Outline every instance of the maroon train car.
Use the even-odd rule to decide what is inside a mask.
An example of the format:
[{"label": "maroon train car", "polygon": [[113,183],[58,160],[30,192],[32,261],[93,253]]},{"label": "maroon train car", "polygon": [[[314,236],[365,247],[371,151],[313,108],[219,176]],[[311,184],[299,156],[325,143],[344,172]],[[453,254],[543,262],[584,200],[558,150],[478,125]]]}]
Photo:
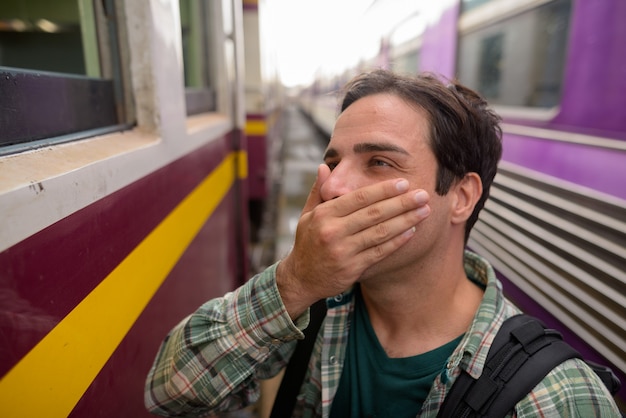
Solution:
[{"label": "maroon train car", "polygon": [[144,2],[84,2],[64,1],[50,3],[25,0],[22,10],[0,5],[0,20],[6,24],[0,43],[0,198],[0,417],[149,417],[143,406],[143,383],[162,339],[174,325],[208,299],[230,291],[249,277],[248,152],[245,131],[242,1],[232,0],[209,2],[164,0]]}]

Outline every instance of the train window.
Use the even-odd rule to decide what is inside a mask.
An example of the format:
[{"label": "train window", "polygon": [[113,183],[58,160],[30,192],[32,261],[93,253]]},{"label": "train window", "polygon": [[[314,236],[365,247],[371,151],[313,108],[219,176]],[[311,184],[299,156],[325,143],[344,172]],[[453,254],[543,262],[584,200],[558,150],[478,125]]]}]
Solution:
[{"label": "train window", "polygon": [[[561,85],[565,61],[571,6],[571,0],[555,0],[537,7],[533,6],[522,12],[512,12],[503,8],[489,8],[498,1],[492,0],[464,14],[461,19],[457,73],[460,80],[480,92],[494,105],[499,105],[545,109],[558,106],[561,92]],[[488,11],[485,18],[481,19],[481,14]],[[471,18],[463,21],[466,15]]]},{"label": "train window", "polygon": [[479,69],[478,88],[486,97],[495,98],[500,96],[501,73],[501,69],[503,42],[504,37],[502,33],[498,33],[484,38],[481,43],[481,54],[479,64]]},{"label": "train window", "polygon": [[462,12],[466,12],[484,4],[493,1],[498,1],[496,0],[462,0],[461,7]]},{"label": "train window", "polygon": [[424,18],[419,13],[415,13],[407,17],[394,27],[389,35],[390,65],[392,70],[403,73],[416,73],[420,67],[420,53],[422,42],[422,35],[426,27]]},{"label": "train window", "polygon": [[397,55],[390,64],[392,70],[397,72],[404,73],[415,73],[419,68],[419,50],[413,50]]},{"label": "train window", "polygon": [[179,4],[180,10],[181,22],[186,100],[187,114],[191,115],[215,110],[215,91],[211,86],[209,62],[209,39],[210,33],[206,23],[210,21],[205,1],[198,0],[180,0]]},{"label": "train window", "polygon": [[87,0],[60,0],[53,2],[34,0],[8,0],[0,3],[0,106],[0,154],[6,154],[55,143],[59,143],[121,129],[125,126],[121,121],[126,119],[119,84],[111,75],[119,69],[118,55],[114,48],[118,45],[116,37],[113,0],[94,2]]}]

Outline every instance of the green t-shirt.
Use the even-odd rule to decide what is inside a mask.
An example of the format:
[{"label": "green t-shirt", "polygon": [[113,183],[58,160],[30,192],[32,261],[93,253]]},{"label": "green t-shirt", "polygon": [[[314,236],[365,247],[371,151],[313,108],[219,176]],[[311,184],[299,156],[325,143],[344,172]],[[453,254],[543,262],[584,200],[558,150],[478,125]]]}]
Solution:
[{"label": "green t-shirt", "polygon": [[429,392],[435,378],[444,368],[448,359],[460,341],[462,336],[436,349],[420,355],[404,358],[389,358],[377,338],[370,322],[358,285],[355,294],[356,300],[346,352],[345,361],[338,389],[333,401],[330,414],[330,418],[361,417],[415,417],[419,412]]}]

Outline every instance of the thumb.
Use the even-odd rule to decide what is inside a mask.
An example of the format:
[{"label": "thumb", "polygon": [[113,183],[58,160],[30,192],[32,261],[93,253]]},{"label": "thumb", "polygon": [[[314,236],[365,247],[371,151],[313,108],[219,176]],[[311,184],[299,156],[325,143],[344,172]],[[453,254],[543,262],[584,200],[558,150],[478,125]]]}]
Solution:
[{"label": "thumb", "polygon": [[323,202],[320,191],[323,184],[330,175],[330,168],[325,164],[320,164],[318,168],[316,181],[312,187],[302,211],[304,213],[309,212],[318,205]]}]

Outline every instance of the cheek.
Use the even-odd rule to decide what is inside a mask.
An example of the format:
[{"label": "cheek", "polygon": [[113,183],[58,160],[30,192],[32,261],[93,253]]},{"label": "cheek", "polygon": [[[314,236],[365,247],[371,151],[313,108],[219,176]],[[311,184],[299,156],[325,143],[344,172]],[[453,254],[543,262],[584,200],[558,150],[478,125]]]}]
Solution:
[{"label": "cheek", "polygon": [[[431,202],[441,197],[435,191],[436,182],[433,176],[416,169],[410,168],[409,170],[405,170],[405,176],[403,173],[399,173],[398,177],[405,177],[409,181],[411,189],[422,189],[428,193],[430,197]],[[417,171],[417,173],[410,173],[410,171]]]},{"label": "cheek", "polygon": [[427,234],[439,235],[444,233],[446,226],[450,224],[450,218],[451,214],[450,207],[450,202],[448,198],[439,196],[433,191],[429,202],[430,212],[429,216],[418,225],[418,229],[422,229]]}]

